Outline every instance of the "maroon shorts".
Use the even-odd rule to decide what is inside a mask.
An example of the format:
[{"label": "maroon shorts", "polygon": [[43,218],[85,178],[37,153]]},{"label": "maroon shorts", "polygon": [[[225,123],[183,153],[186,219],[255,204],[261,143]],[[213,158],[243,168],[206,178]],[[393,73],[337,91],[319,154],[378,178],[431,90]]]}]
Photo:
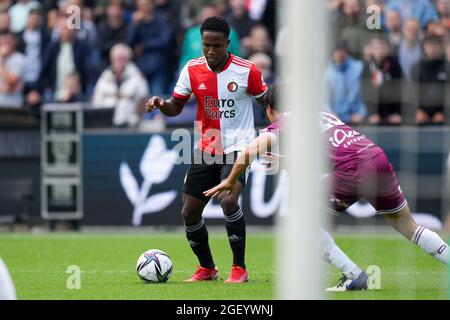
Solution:
[{"label": "maroon shorts", "polygon": [[394,171],[384,152],[381,152],[373,157],[362,161],[356,160],[337,166],[323,181],[329,184],[330,192],[330,202],[328,207],[333,212],[339,214],[363,197],[381,214],[386,214],[398,212],[407,205],[407,201],[403,195]]}]

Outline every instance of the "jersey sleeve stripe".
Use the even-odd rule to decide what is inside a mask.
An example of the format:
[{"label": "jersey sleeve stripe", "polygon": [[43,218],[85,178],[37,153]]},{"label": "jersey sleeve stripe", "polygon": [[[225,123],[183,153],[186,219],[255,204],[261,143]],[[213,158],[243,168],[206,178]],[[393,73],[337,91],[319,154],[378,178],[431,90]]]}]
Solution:
[{"label": "jersey sleeve stripe", "polygon": [[253,64],[251,61],[238,57],[234,56],[234,59],[239,62],[247,64],[251,64],[249,65]]},{"label": "jersey sleeve stripe", "polygon": [[252,65],[253,63],[247,60],[242,59],[235,57],[233,57],[233,61],[238,62],[244,64]]},{"label": "jersey sleeve stripe", "polygon": [[237,65],[240,66],[247,68],[251,68],[252,66],[251,64],[247,64],[235,61],[232,62],[232,63]]},{"label": "jersey sleeve stripe", "polygon": [[188,63],[188,67],[199,65],[201,65],[205,63],[205,61],[201,61],[203,62],[192,62]]},{"label": "jersey sleeve stripe", "polygon": [[233,61],[233,64],[246,68],[250,69],[251,67],[251,65],[246,65],[239,62]]},{"label": "jersey sleeve stripe", "polygon": [[259,94],[254,96],[256,99],[261,98],[263,95],[264,97],[264,95],[267,91],[267,86],[265,86],[265,90],[261,93]]}]

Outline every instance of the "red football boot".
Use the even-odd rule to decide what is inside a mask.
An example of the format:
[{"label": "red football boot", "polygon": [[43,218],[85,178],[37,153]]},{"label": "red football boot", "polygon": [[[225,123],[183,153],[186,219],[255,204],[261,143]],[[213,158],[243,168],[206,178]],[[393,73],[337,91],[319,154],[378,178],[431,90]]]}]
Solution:
[{"label": "red football boot", "polygon": [[232,267],[231,273],[228,279],[223,282],[226,283],[242,283],[247,282],[249,278],[248,273],[244,268],[234,265]]},{"label": "red football boot", "polygon": [[199,266],[198,266],[196,271],[191,278],[187,279],[186,282],[208,281],[217,280],[219,276],[217,268],[211,269],[206,268]]}]

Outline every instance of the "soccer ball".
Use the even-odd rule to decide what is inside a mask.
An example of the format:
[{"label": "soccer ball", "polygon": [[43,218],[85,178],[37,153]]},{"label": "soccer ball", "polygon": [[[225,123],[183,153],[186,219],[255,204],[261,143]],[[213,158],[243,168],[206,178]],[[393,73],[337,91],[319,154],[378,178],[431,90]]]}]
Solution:
[{"label": "soccer ball", "polygon": [[173,270],[173,264],[171,259],[164,251],[157,249],[152,249],[146,251],[140,255],[137,261],[136,270],[139,278],[145,282],[150,283],[162,283],[167,282]]}]

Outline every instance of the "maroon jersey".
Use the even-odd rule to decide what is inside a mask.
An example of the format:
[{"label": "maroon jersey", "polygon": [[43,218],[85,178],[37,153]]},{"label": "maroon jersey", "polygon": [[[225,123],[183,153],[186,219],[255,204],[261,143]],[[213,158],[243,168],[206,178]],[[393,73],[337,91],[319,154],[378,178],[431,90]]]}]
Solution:
[{"label": "maroon jersey", "polygon": [[[331,171],[322,182],[330,189],[329,209],[336,214],[345,210],[362,196],[374,206],[378,213],[387,214],[397,212],[406,206],[407,202],[403,195],[395,174],[392,167],[382,149],[364,135],[347,125],[334,115],[326,112],[319,112],[323,136],[326,140],[328,157],[331,161]],[[284,114],[264,130],[268,132],[272,132],[276,134],[283,130],[283,125],[288,118],[288,114]],[[376,179],[377,183],[373,184]]]},{"label": "maroon jersey", "polygon": [[278,119],[263,130],[263,131],[276,133],[277,134],[281,131],[284,123],[289,115],[288,113],[283,113],[277,118]]},{"label": "maroon jersey", "polygon": [[326,112],[320,112],[320,122],[321,120],[322,133],[327,141],[328,155],[331,161],[332,168],[338,167],[349,162],[362,161],[370,159],[383,152],[381,148],[364,135],[347,125],[334,115]]},{"label": "maroon jersey", "polygon": [[331,161],[332,170],[324,181],[330,188],[330,201],[328,205],[333,212],[339,213],[345,210],[362,197],[371,203],[378,213],[385,214],[398,212],[408,204],[402,192],[392,166],[381,148],[364,135],[347,125],[331,113],[321,112],[320,116],[323,135],[327,139],[328,155]]}]

